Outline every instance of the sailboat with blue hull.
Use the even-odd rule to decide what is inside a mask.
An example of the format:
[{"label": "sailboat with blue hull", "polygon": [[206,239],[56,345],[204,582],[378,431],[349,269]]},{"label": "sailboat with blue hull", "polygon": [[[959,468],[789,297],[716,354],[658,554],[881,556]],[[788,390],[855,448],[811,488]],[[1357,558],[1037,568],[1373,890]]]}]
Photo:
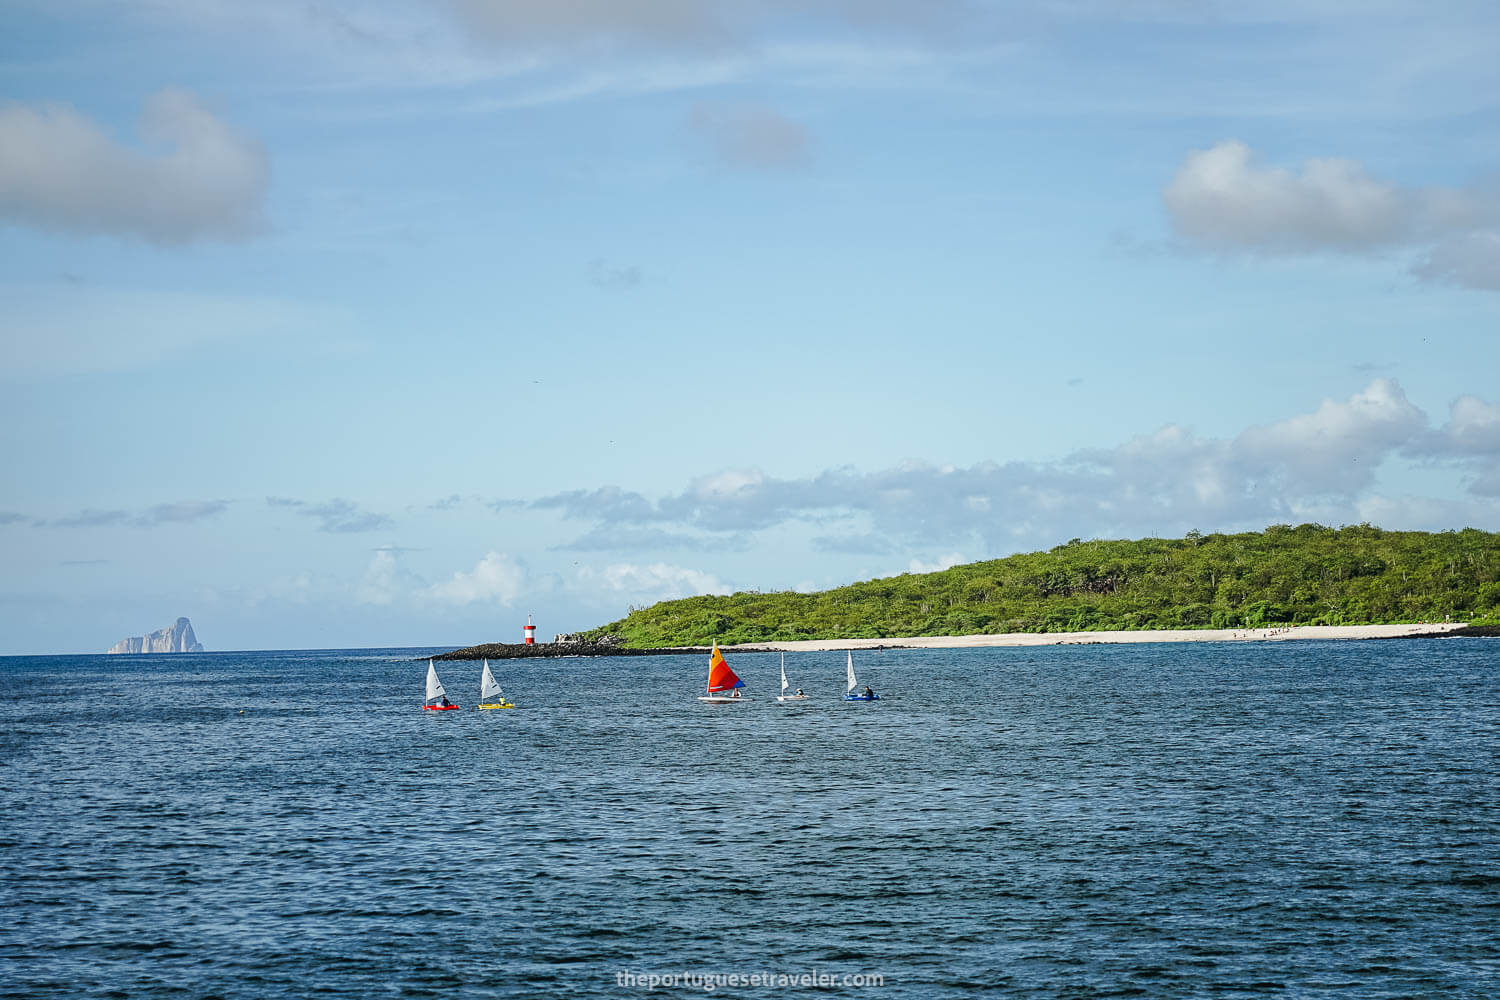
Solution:
[{"label": "sailboat with blue hull", "polygon": [[858,682],[852,662],[852,652],[848,652],[847,657],[847,687],[844,701],[869,701],[880,700],[880,696],[867,686],[861,691],[857,692]]}]

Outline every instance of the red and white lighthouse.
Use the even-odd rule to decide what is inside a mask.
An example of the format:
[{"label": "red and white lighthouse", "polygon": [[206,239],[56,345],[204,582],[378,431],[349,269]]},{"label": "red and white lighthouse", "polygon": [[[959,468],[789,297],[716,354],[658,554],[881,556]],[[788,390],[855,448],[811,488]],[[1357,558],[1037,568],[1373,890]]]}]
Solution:
[{"label": "red and white lighthouse", "polygon": [[535,626],[532,622],[532,615],[528,613],[528,620],[524,628],[524,644],[534,644]]}]

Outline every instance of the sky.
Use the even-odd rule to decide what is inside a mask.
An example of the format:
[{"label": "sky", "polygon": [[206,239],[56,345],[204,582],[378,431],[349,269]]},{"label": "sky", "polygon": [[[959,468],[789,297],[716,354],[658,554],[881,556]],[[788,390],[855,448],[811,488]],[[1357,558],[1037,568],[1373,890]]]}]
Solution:
[{"label": "sky", "polygon": [[1087,0],[362,0],[9,0],[0,19],[0,654],[94,652],[187,615],[209,650],[449,645],[518,640],[529,613],[541,637],[597,626],[661,599],[746,590],[809,590],[1051,547],[1073,538],[1166,537],[1309,522],[1417,529],[1500,528],[1500,9],[1483,2]]}]

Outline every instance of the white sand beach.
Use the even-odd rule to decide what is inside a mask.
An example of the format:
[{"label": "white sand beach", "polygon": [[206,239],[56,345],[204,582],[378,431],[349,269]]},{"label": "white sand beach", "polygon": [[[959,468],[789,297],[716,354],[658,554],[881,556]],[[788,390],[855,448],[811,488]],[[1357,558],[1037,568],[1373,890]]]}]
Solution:
[{"label": "white sand beach", "polygon": [[1450,631],[1465,627],[1462,622],[1386,625],[1338,626],[1299,626],[1253,629],[1201,629],[1035,633],[1018,633],[866,639],[810,640],[720,646],[724,651],[806,651],[902,647],[909,648],[952,648],[1092,644],[1187,642],[1204,642],[1383,639]]}]

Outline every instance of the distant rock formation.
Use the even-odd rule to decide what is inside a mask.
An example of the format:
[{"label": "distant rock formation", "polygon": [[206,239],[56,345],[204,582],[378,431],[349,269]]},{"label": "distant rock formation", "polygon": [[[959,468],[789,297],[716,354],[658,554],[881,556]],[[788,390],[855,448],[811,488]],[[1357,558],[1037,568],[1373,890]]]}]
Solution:
[{"label": "distant rock formation", "polygon": [[185,617],[179,617],[174,624],[141,637],[128,637],[119,641],[106,652],[110,654],[143,653],[195,653],[204,651],[203,645],[197,640],[189,619]]}]

